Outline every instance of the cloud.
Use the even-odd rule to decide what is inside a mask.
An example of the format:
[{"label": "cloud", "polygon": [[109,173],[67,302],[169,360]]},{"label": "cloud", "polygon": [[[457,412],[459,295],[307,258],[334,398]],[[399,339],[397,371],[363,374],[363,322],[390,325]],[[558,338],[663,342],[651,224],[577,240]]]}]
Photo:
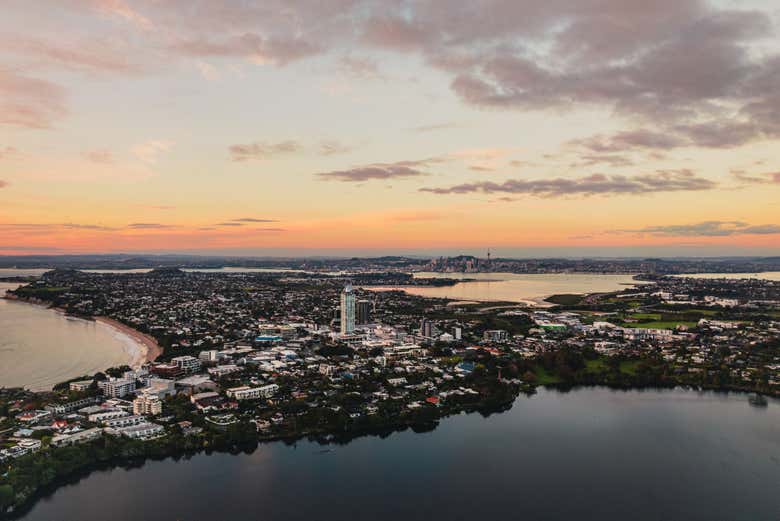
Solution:
[{"label": "cloud", "polygon": [[690,141],[677,136],[644,129],[624,131],[608,137],[599,135],[583,139],[570,141],[570,144],[583,147],[597,153],[610,153],[630,151],[639,148],[662,149],[671,149],[691,145]]},{"label": "cloud", "polygon": [[50,127],[54,121],[65,116],[65,91],[61,87],[46,80],[28,77],[0,67],[0,124],[6,125],[41,129]]},{"label": "cloud", "polygon": [[157,223],[132,223],[127,225],[128,228],[133,229],[168,229],[173,228],[176,226]]},{"label": "cloud", "polygon": [[176,52],[195,57],[222,57],[237,56],[244,57],[257,64],[272,63],[282,65],[314,55],[321,51],[318,44],[298,38],[290,38],[282,36],[267,37],[256,33],[243,33],[245,34],[223,37],[216,39],[207,38],[189,39],[177,42],[172,47]]},{"label": "cloud", "polygon": [[109,227],[101,225],[91,224],[64,223],[58,226],[67,229],[90,230],[95,231],[114,231],[118,229],[114,227]]},{"label": "cloud", "polygon": [[231,222],[248,223],[267,223],[278,222],[280,221],[272,219],[256,218],[240,218],[231,220]]},{"label": "cloud", "polygon": [[230,221],[232,222],[226,222],[216,223],[215,226],[224,227],[239,227],[246,226],[246,224],[242,222],[236,222]]},{"label": "cloud", "polygon": [[578,162],[571,164],[573,168],[587,167],[602,164],[612,167],[624,167],[633,166],[634,162],[630,159],[622,155],[616,154],[587,154],[580,157]]},{"label": "cloud", "polygon": [[364,79],[376,79],[382,77],[375,61],[369,58],[363,57],[344,56],[339,61],[339,67],[341,71],[354,77]]},{"label": "cloud", "polygon": [[776,172],[755,174],[749,174],[742,170],[732,170],[731,173],[736,179],[743,183],[750,184],[780,184],[780,172]]},{"label": "cloud", "polygon": [[337,141],[325,140],[320,143],[320,147],[319,151],[320,155],[328,156],[348,153],[352,151],[352,148]]},{"label": "cloud", "polygon": [[122,0],[88,0],[92,7],[102,13],[108,15],[120,17],[136,25],[145,29],[149,29],[153,27],[152,22],[147,18],[129,6]]},{"label": "cloud", "polygon": [[440,162],[444,159],[438,158],[430,158],[430,159],[411,161],[402,161],[394,163],[379,163],[356,167],[345,170],[325,172],[314,174],[325,180],[333,180],[345,182],[361,182],[373,180],[382,180],[426,176],[430,174],[420,169],[420,168],[432,163]]},{"label": "cloud", "polygon": [[95,224],[67,223],[0,223],[0,228],[31,233],[40,232],[48,232],[66,230],[81,230],[105,232],[118,230],[118,228]]},{"label": "cloud", "polygon": [[684,225],[651,226],[643,228],[630,230],[618,230],[617,233],[635,233],[668,236],[695,237],[695,236],[712,237],[739,235],[769,235],[780,234],[780,226],[768,224],[766,225],[752,225],[739,221],[707,221],[699,223]]},{"label": "cloud", "polygon": [[280,155],[284,155],[300,151],[302,147],[298,142],[290,140],[275,143],[257,142],[246,144],[240,144],[232,145],[228,148],[233,161],[240,162],[251,160],[266,160]]},{"label": "cloud", "polygon": [[137,159],[148,164],[155,164],[157,161],[160,154],[169,150],[173,147],[173,142],[162,140],[151,140],[132,147],[131,151]]},{"label": "cloud", "polygon": [[710,190],[717,186],[715,182],[697,176],[689,170],[662,170],[651,174],[631,176],[595,174],[575,179],[562,178],[529,180],[509,180],[502,182],[493,182],[487,181],[461,184],[445,188],[421,188],[420,191],[437,194],[466,194],[475,193],[494,194],[499,193],[524,194],[547,198],[575,195],[591,196],[596,195],[615,195],[620,194],[639,195],[664,192]]},{"label": "cloud", "polygon": [[84,156],[85,158],[94,163],[103,164],[113,164],[113,156],[111,152],[106,150],[93,150],[85,153]]},{"label": "cloud", "polygon": [[55,66],[77,72],[135,74],[141,72],[144,67],[139,64],[130,62],[128,58],[133,55],[125,48],[115,48],[114,43],[118,39],[101,41],[93,40],[84,40],[70,41],[65,37],[60,37],[54,42],[17,34],[13,34],[3,38],[0,42],[4,51],[15,54],[22,57],[36,67],[45,66]]}]

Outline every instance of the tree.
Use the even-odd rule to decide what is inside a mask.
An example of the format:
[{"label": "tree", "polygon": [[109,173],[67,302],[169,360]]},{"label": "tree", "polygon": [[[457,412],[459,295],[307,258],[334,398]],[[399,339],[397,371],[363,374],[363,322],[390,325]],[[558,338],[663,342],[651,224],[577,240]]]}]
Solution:
[{"label": "tree", "polygon": [[13,505],[14,499],[14,491],[12,485],[0,485],[0,512],[5,510],[9,507]]}]

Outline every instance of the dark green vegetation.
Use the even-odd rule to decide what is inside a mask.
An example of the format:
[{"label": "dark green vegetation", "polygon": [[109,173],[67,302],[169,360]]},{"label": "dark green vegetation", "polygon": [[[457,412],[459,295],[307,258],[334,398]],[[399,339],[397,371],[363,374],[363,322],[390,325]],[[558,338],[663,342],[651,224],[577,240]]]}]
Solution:
[{"label": "dark green vegetation", "polygon": [[545,301],[554,304],[566,306],[575,306],[581,303],[583,299],[583,295],[575,294],[557,294],[546,298]]}]

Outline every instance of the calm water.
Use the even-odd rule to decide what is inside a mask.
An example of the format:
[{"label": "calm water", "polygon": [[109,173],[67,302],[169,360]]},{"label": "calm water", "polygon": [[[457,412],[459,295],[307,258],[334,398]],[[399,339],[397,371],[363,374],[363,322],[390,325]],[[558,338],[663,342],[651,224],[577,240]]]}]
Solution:
[{"label": "calm water", "polygon": [[101,471],[59,490],[33,507],[24,521],[76,520],[101,521],[108,517],[116,521],[209,521],[230,519],[273,520],[471,520],[475,519],[590,520],[776,521],[780,516],[780,401],[773,399],[765,410],[751,407],[744,396],[680,391],[617,392],[597,387],[564,394],[543,390],[532,398],[519,397],[510,411],[484,418],[476,413],[445,419],[436,431],[423,434],[395,433],[386,439],[362,438],[323,454],[319,445],[303,441],[290,448],[280,443],[263,445],[251,455],[202,454],[185,461],[148,462],[138,469]]},{"label": "calm water", "polygon": [[[0,299],[0,387],[24,386],[33,390],[49,390],[52,385],[77,376],[94,373],[110,367],[128,363],[140,348],[132,339],[104,324],[70,318],[58,312],[39,306]],[[0,296],[18,284],[0,283]]]},{"label": "calm water", "polygon": [[780,281],[780,272],[760,272],[758,273],[708,273],[688,274],[676,275],[679,277],[686,277],[700,279],[761,279],[775,281]]},{"label": "calm water", "polygon": [[410,294],[428,297],[446,298],[469,301],[537,302],[545,297],[556,294],[579,294],[617,291],[636,284],[631,275],[571,274],[523,274],[501,273],[446,273],[420,272],[415,274],[415,278],[432,278],[477,279],[476,281],[458,283],[452,286],[440,287],[422,287],[372,288],[376,289],[401,289]]}]

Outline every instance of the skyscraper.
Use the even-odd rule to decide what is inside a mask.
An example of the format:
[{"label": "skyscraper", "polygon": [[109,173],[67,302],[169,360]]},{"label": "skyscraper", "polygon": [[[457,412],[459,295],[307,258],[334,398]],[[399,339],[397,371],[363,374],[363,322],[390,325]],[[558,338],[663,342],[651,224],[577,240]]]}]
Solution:
[{"label": "skyscraper", "polygon": [[359,325],[369,324],[371,320],[371,302],[368,300],[358,300],[356,303],[356,323]]},{"label": "skyscraper", "polygon": [[351,283],[348,283],[345,287],[341,294],[340,306],[341,308],[341,317],[340,324],[341,334],[344,335],[351,334],[355,328],[355,295]]}]

